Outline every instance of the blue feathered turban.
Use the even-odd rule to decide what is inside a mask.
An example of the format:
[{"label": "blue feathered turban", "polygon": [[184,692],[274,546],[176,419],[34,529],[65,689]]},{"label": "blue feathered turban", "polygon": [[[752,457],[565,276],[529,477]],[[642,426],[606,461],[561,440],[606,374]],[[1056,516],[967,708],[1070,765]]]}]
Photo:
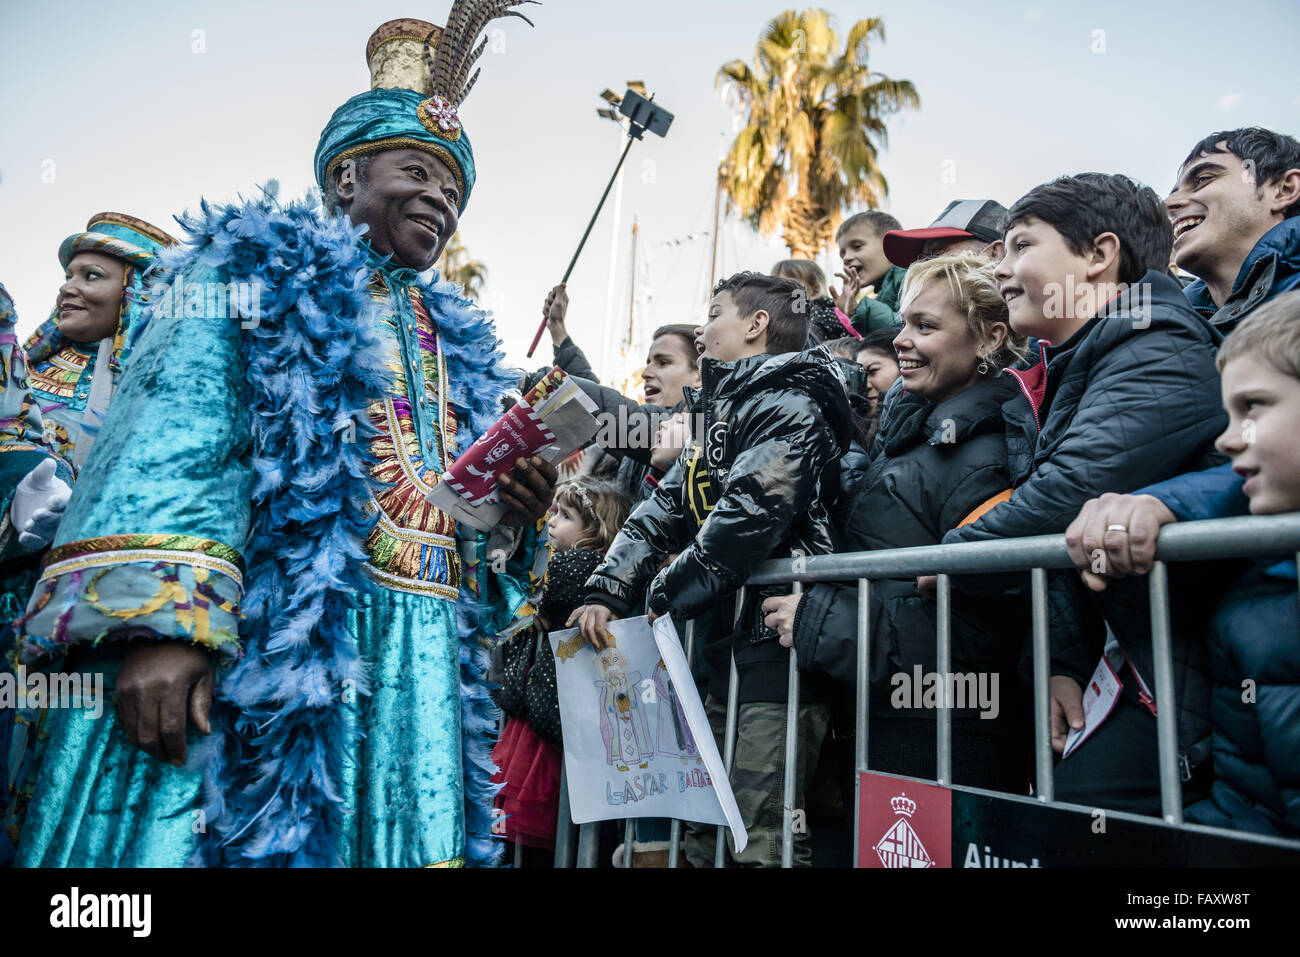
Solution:
[{"label": "blue feathered turban", "polygon": [[336,110],[322,133],[315,155],[314,168],[318,186],[325,191],[340,163],[347,159],[391,149],[414,148],[427,152],[444,162],[455,177],[460,195],[459,212],[463,213],[475,181],[473,151],[467,136],[452,113],[446,113],[440,100],[409,89],[384,88],[371,90],[353,97]]}]

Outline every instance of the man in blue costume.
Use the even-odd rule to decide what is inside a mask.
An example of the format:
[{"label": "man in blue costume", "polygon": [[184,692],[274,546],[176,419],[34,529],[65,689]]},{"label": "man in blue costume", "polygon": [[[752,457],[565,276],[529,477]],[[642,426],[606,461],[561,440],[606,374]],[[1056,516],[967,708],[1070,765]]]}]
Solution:
[{"label": "man in blue costume", "polygon": [[97,442],[75,490],[25,620],[27,661],[67,655],[65,668],[105,672],[117,706],[96,721],[70,711],[50,717],[51,739],[17,851],[20,865],[280,865],[419,866],[493,863],[499,851],[491,832],[493,706],[485,691],[486,642],[524,600],[533,549],[531,529],[548,506],[556,473],[541,460],[520,461],[500,492],[518,527],[486,535],[461,528],[425,500],[444,468],[501,414],[500,398],[518,377],[503,367],[490,319],[429,270],[454,231],[474,183],[474,157],[455,110],[473,82],[474,42],[503,3],[456,0],[444,30],[411,19],[386,23],[366,46],[373,88],[339,107],[319,140],[314,169],[332,217],[309,202],[278,205],[273,190],[252,203],[203,210],[187,222],[187,246],[166,257],[136,349]]}]

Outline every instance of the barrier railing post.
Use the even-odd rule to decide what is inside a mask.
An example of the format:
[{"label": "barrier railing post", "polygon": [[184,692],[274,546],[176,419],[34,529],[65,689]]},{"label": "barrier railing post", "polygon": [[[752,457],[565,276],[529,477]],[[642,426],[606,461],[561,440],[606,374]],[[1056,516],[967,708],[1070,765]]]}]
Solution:
[{"label": "barrier railing post", "polygon": [[955,687],[951,672],[951,638],[950,579],[947,574],[938,574],[937,579],[937,667],[942,683],[937,724],[936,759],[937,781],[940,785],[950,787],[952,783],[952,712],[948,692]]},{"label": "barrier railing post", "polygon": [[[681,845],[682,821],[678,819],[672,819],[670,823],[669,852],[668,868],[677,868]],[[693,669],[695,634],[695,621],[691,620],[686,623],[684,640],[686,660],[693,676]]]},{"label": "barrier railing post", "polygon": [[582,825],[579,829],[577,857],[577,867],[584,869],[596,868],[599,850],[599,823],[588,823]]},{"label": "barrier railing post", "polygon": [[633,848],[635,833],[635,819],[630,817],[625,820],[624,831],[623,854],[623,865],[624,869],[630,869],[632,866],[633,854]]},{"label": "barrier railing post", "polygon": [[860,774],[868,769],[868,737],[870,637],[869,608],[869,579],[858,579],[857,640],[857,679],[855,725],[855,756],[853,834],[853,863],[855,867],[859,866],[859,848],[861,793]]},{"label": "barrier railing post", "polygon": [[[797,793],[799,754],[799,710],[800,686],[797,653],[793,644],[788,655],[787,701],[783,793],[783,810],[781,868],[793,868],[795,805]],[[793,594],[802,594],[802,583],[795,581],[793,585]],[[762,616],[761,607],[757,613]]]},{"label": "barrier railing post", "polygon": [[571,819],[571,810],[567,782],[567,773],[562,759],[559,798],[559,804],[557,816],[557,832],[554,862],[554,868],[573,868],[574,862],[576,828]]},{"label": "barrier railing post", "polygon": [[[733,765],[738,723],[738,673],[733,649],[730,656],[724,747],[724,760],[725,772],[729,781]],[[725,867],[726,847],[726,825],[719,825],[717,829],[717,838],[715,848],[715,868]],[[736,603],[735,622],[739,622],[744,603],[745,589],[741,587],[736,594]]]},{"label": "barrier railing post", "polygon": [[1149,576],[1149,588],[1153,652],[1159,763],[1162,813],[1167,822],[1180,825],[1183,821],[1178,754],[1177,708],[1173,683],[1167,567],[1163,561],[1154,561]]},{"label": "barrier railing post", "polygon": [[1031,574],[1034,725],[1035,731],[1035,796],[1042,801],[1052,801],[1054,795],[1053,772],[1053,750],[1051,740],[1050,661],[1047,619],[1047,571],[1042,568],[1033,568]]}]

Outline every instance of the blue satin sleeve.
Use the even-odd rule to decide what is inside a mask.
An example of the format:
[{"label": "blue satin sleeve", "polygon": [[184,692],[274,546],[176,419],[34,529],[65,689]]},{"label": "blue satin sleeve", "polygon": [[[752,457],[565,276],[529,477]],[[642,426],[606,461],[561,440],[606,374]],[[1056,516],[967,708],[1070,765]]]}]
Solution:
[{"label": "blue satin sleeve", "polygon": [[70,645],[97,641],[120,629],[147,628],[163,636],[191,641],[227,653],[237,653],[244,545],[249,530],[252,481],[249,405],[240,347],[240,320],[234,314],[225,274],[195,262],[180,276],[180,288],[165,295],[154,289],[146,322],[98,438],[81,472],[24,622],[23,660],[34,661],[57,654]]}]

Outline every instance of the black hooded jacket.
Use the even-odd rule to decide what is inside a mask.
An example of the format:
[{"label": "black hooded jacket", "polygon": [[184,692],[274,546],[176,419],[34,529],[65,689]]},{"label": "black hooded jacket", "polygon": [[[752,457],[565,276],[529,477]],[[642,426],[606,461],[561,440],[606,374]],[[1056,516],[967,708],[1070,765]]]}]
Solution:
[{"label": "black hooded jacket", "polygon": [[[620,616],[638,613],[636,598],[650,581],[649,608],[659,614],[669,612],[679,624],[712,609],[743,586],[757,564],[769,558],[789,557],[796,550],[809,555],[832,552],[832,534],[825,500],[834,498],[835,463],[848,446],[852,428],[847,392],[833,359],[824,348],[806,352],[757,356],[725,363],[701,359],[701,388],[684,390],[694,425],[702,430],[648,499],[635,509],[588,583],[587,601],[604,604]],[[725,683],[727,643],[735,650],[743,701],[784,701],[787,654],[755,613],[762,596],[752,595],[731,642],[714,641],[704,652]],[[660,571],[663,559],[676,552],[678,557]],[[770,590],[773,595],[788,592],[787,586]]]},{"label": "black hooded jacket", "polygon": [[[841,551],[861,551],[934,545],[984,503],[1012,487],[1002,411],[1005,403],[1027,403],[1012,376],[1002,375],[975,384],[937,405],[904,391],[891,393],[879,440],[879,449],[851,502],[842,529]],[[920,664],[927,674],[936,667],[936,604],[918,593],[914,579],[873,581],[870,610],[873,657],[871,671],[873,711],[889,716],[890,677]],[[849,685],[856,685],[856,585],[821,583],[808,587],[796,617],[795,644],[802,668],[824,672]],[[973,599],[953,593],[953,669],[1006,672],[1003,682],[1012,679],[1028,612],[1018,598]]]}]

